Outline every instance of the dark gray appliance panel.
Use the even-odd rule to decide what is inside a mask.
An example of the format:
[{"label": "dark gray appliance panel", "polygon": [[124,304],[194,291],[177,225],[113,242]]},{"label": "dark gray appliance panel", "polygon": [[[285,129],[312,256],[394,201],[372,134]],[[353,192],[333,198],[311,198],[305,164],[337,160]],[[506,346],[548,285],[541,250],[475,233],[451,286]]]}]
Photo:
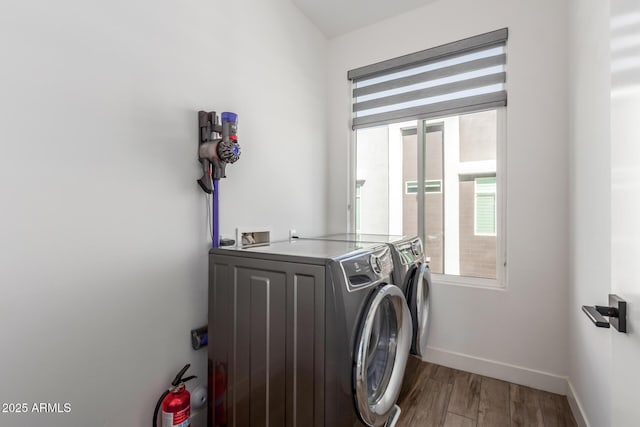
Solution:
[{"label": "dark gray appliance panel", "polygon": [[246,426],[324,426],[324,342],[325,270],[323,266],[210,254],[209,312],[209,369],[225,371],[226,387],[216,390],[220,384],[214,380],[214,374],[210,373],[211,408],[209,425]]}]

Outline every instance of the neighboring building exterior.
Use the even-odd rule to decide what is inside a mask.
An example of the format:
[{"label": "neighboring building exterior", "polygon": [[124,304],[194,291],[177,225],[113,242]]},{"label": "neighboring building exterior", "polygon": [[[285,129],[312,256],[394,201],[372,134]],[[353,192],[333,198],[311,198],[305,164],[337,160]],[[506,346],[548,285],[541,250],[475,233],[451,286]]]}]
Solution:
[{"label": "neighboring building exterior", "polygon": [[[460,116],[460,163],[471,162],[493,162],[493,171],[476,167],[476,174],[461,175],[459,184],[460,216],[460,275],[466,276],[496,278],[496,256],[497,252],[496,241],[497,216],[496,171],[495,165],[496,157],[497,142],[496,110]],[[478,187],[484,182],[491,182],[493,176],[493,195],[485,194],[489,199],[484,206],[485,221],[491,219],[491,224],[477,224],[483,220],[477,217],[483,195],[479,194]],[[484,226],[485,230],[477,230],[478,226]]]},{"label": "neighboring building exterior", "polygon": [[[496,158],[497,114],[494,110],[447,118],[428,122],[425,137],[425,250],[431,261],[432,272],[496,279],[497,229]],[[393,125],[373,131],[358,131],[357,167],[359,184],[357,193],[356,222],[361,232],[386,233],[399,228],[404,235],[418,235],[417,179],[418,175],[416,122],[409,122],[403,126]],[[383,163],[377,157],[391,158],[388,154],[401,147],[402,155],[388,162],[388,170],[382,170]],[[401,192],[401,203],[392,203],[393,195]],[[388,129],[388,143],[383,145],[380,137]],[[393,135],[397,133],[402,136],[396,141]],[[393,212],[401,210],[400,215],[394,216]],[[372,178],[378,181],[374,186]],[[377,153],[371,154],[374,147]]]}]

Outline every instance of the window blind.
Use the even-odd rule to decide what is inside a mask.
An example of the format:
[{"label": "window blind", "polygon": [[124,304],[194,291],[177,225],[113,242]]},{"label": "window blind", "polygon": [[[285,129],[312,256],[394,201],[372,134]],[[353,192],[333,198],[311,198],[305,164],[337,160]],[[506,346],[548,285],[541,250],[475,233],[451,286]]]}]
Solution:
[{"label": "window blind", "polygon": [[424,119],[484,110],[507,105],[505,63],[508,28],[491,32],[352,70],[347,73],[353,84],[353,129],[381,125],[405,120]]}]

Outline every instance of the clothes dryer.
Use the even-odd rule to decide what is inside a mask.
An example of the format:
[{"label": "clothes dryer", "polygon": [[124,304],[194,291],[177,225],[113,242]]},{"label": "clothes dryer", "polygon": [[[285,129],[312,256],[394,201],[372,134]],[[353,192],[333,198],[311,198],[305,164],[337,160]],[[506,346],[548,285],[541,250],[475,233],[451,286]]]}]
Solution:
[{"label": "clothes dryer", "polygon": [[247,249],[212,249],[209,256],[210,272],[209,295],[209,385],[210,389],[209,426],[235,425],[240,426],[269,424],[274,425],[351,427],[355,425],[381,426],[392,425],[399,411],[396,404],[401,388],[412,339],[412,321],[404,294],[393,282],[393,258],[391,249],[387,244],[320,240],[296,240]]}]

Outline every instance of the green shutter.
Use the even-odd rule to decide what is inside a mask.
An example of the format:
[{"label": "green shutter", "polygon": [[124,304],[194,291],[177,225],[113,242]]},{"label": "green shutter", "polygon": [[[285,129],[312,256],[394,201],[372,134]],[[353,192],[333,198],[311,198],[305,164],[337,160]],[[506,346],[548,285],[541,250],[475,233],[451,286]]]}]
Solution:
[{"label": "green shutter", "polygon": [[475,183],[475,234],[480,235],[496,235],[496,177],[485,177],[483,178],[476,178]]},{"label": "green shutter", "polygon": [[418,187],[417,181],[408,181],[406,182],[405,183],[405,193],[408,194],[416,194],[417,192],[417,185]]},{"label": "green shutter", "polygon": [[476,193],[494,193],[495,195],[496,189],[496,177],[480,177],[475,179]]},{"label": "green shutter", "polygon": [[442,190],[442,184],[441,180],[432,180],[430,181],[425,181],[425,193],[440,193]]}]

